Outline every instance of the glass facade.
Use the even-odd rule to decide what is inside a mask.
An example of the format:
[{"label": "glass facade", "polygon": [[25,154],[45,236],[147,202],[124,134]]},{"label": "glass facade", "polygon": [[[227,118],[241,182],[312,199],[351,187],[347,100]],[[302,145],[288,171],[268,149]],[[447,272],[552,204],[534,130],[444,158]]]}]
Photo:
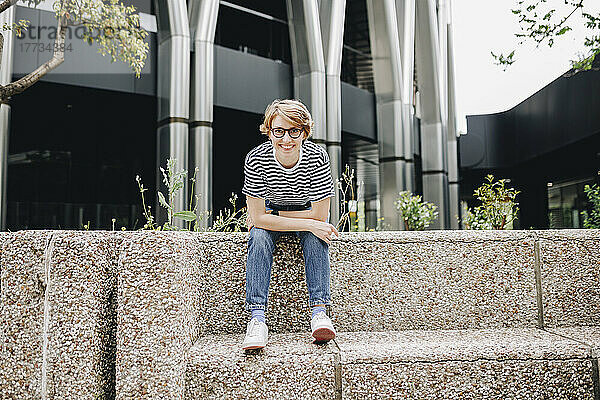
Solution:
[{"label": "glass facade", "polygon": [[[149,193],[155,193],[156,161],[156,97],[131,94],[43,82],[39,82],[12,100],[11,127],[9,142],[7,189],[7,229],[83,229],[85,224],[90,229],[112,229],[114,217],[116,229],[133,229],[143,226],[145,222],[141,213],[141,198],[135,178],[139,174]],[[155,199],[147,199],[152,205]]]},{"label": "glass facade", "polygon": [[569,181],[558,183],[548,183],[548,211],[549,227],[553,229],[562,228],[583,228],[583,219],[581,212],[585,210],[589,210],[588,198],[584,191],[585,185],[594,183],[593,179],[585,179],[581,180]]},{"label": "glass facade", "polygon": [[342,54],[341,75],[341,80],[352,85],[369,91],[374,93],[374,86],[370,45],[370,41],[367,16],[366,4],[365,0],[349,0],[346,5],[345,23],[344,30],[344,46]]},{"label": "glass facade", "polygon": [[[246,2],[220,2],[215,38],[215,44],[232,49],[280,61],[287,64],[291,64],[290,44],[289,33],[285,11],[285,1]],[[270,3],[272,8],[267,7]]]}]

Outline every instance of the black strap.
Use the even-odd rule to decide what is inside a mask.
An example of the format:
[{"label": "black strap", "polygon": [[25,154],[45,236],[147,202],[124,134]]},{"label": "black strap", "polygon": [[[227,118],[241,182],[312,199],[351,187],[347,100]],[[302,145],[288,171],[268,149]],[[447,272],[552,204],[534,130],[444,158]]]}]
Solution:
[{"label": "black strap", "polygon": [[272,215],[279,215],[274,213],[276,212],[283,211],[301,211],[305,210],[310,209],[312,208],[312,204],[310,201],[303,205],[280,205],[273,203],[269,200],[265,200],[265,206],[273,210]]}]

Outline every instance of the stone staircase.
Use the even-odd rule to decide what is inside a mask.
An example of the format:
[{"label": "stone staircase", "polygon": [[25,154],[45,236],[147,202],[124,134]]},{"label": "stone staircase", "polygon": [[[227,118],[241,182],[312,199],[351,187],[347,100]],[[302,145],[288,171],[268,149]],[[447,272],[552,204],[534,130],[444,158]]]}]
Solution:
[{"label": "stone staircase", "polygon": [[271,339],[265,350],[246,355],[239,349],[248,316],[244,311],[247,234],[164,232],[109,232],[27,231],[0,234],[0,344],[0,399],[248,399],[599,399],[598,354],[600,347],[600,230],[552,230],[491,232],[459,231],[395,232],[345,234],[330,247],[332,300],[331,316],[338,332],[336,339],[325,346],[311,343],[303,258],[296,240],[285,236],[276,248],[267,316]]}]

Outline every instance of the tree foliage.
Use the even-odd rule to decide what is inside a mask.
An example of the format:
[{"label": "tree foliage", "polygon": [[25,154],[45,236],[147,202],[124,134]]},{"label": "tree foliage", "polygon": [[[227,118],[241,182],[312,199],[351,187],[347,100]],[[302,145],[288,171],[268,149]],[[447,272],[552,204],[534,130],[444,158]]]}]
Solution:
[{"label": "tree foliage", "polygon": [[[57,21],[57,26],[52,58],[47,61],[28,74],[16,81],[0,87],[0,102],[5,101],[12,96],[22,92],[39,80],[46,74],[64,62],[66,29],[71,26],[84,26],[83,40],[90,44],[96,43],[99,53],[110,56],[112,62],[119,60],[129,65],[138,78],[148,55],[149,45],[144,40],[148,33],[140,26],[139,17],[134,6],[126,6],[117,0],[56,0],[53,5]],[[4,42],[4,35],[14,33],[20,36],[29,26],[30,22],[25,19],[11,24],[4,24],[0,29],[0,57],[2,53]],[[15,5],[18,0],[2,0],[0,4],[0,13],[4,12]],[[27,4],[34,7],[40,4],[42,0],[27,0]]]},{"label": "tree foliage", "polygon": [[507,226],[517,218],[519,208],[516,202],[516,195],[521,192],[505,186],[507,179],[501,179],[495,182],[492,174],[486,176],[484,183],[474,191],[474,196],[482,203],[473,209],[469,208],[467,211],[463,221],[465,225],[466,229],[483,230],[502,230],[507,229]]},{"label": "tree foliage", "polygon": [[413,231],[423,230],[426,228],[438,217],[437,206],[432,203],[423,201],[422,197],[418,195],[415,195],[408,191],[401,191],[395,203],[396,209],[400,214],[406,230]]},{"label": "tree foliage", "polygon": [[[579,54],[577,59],[571,61],[574,72],[591,69],[596,56],[600,53],[600,14],[595,14],[586,8],[593,0],[517,0],[515,7],[512,12],[518,20],[520,30],[514,34],[519,39],[518,46],[533,42],[538,47],[542,45],[553,46],[555,42],[572,31],[573,16],[580,12],[583,19],[587,34],[582,45],[585,50]],[[501,66],[505,69],[516,61],[515,55],[516,49],[507,54],[491,52],[496,64]],[[556,6],[565,4],[561,9]]]},{"label": "tree foliage", "polygon": [[600,229],[600,186],[596,184],[592,185],[585,185],[584,190],[588,198],[589,202],[591,206],[591,210],[588,214],[587,210],[581,213],[584,219],[584,228],[591,229]]}]

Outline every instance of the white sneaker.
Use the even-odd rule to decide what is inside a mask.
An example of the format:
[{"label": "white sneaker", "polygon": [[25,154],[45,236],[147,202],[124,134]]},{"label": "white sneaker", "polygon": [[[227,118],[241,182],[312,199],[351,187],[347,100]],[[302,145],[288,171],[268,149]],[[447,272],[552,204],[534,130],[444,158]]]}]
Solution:
[{"label": "white sneaker", "polygon": [[268,329],[265,323],[260,321],[256,318],[252,318],[248,324],[247,328],[246,335],[242,344],[242,350],[260,349],[265,347],[267,343],[268,339]]},{"label": "white sneaker", "polygon": [[320,342],[329,341],[335,337],[336,333],[331,320],[325,313],[323,310],[314,316],[311,321],[311,325],[312,335],[315,339],[315,341]]}]

